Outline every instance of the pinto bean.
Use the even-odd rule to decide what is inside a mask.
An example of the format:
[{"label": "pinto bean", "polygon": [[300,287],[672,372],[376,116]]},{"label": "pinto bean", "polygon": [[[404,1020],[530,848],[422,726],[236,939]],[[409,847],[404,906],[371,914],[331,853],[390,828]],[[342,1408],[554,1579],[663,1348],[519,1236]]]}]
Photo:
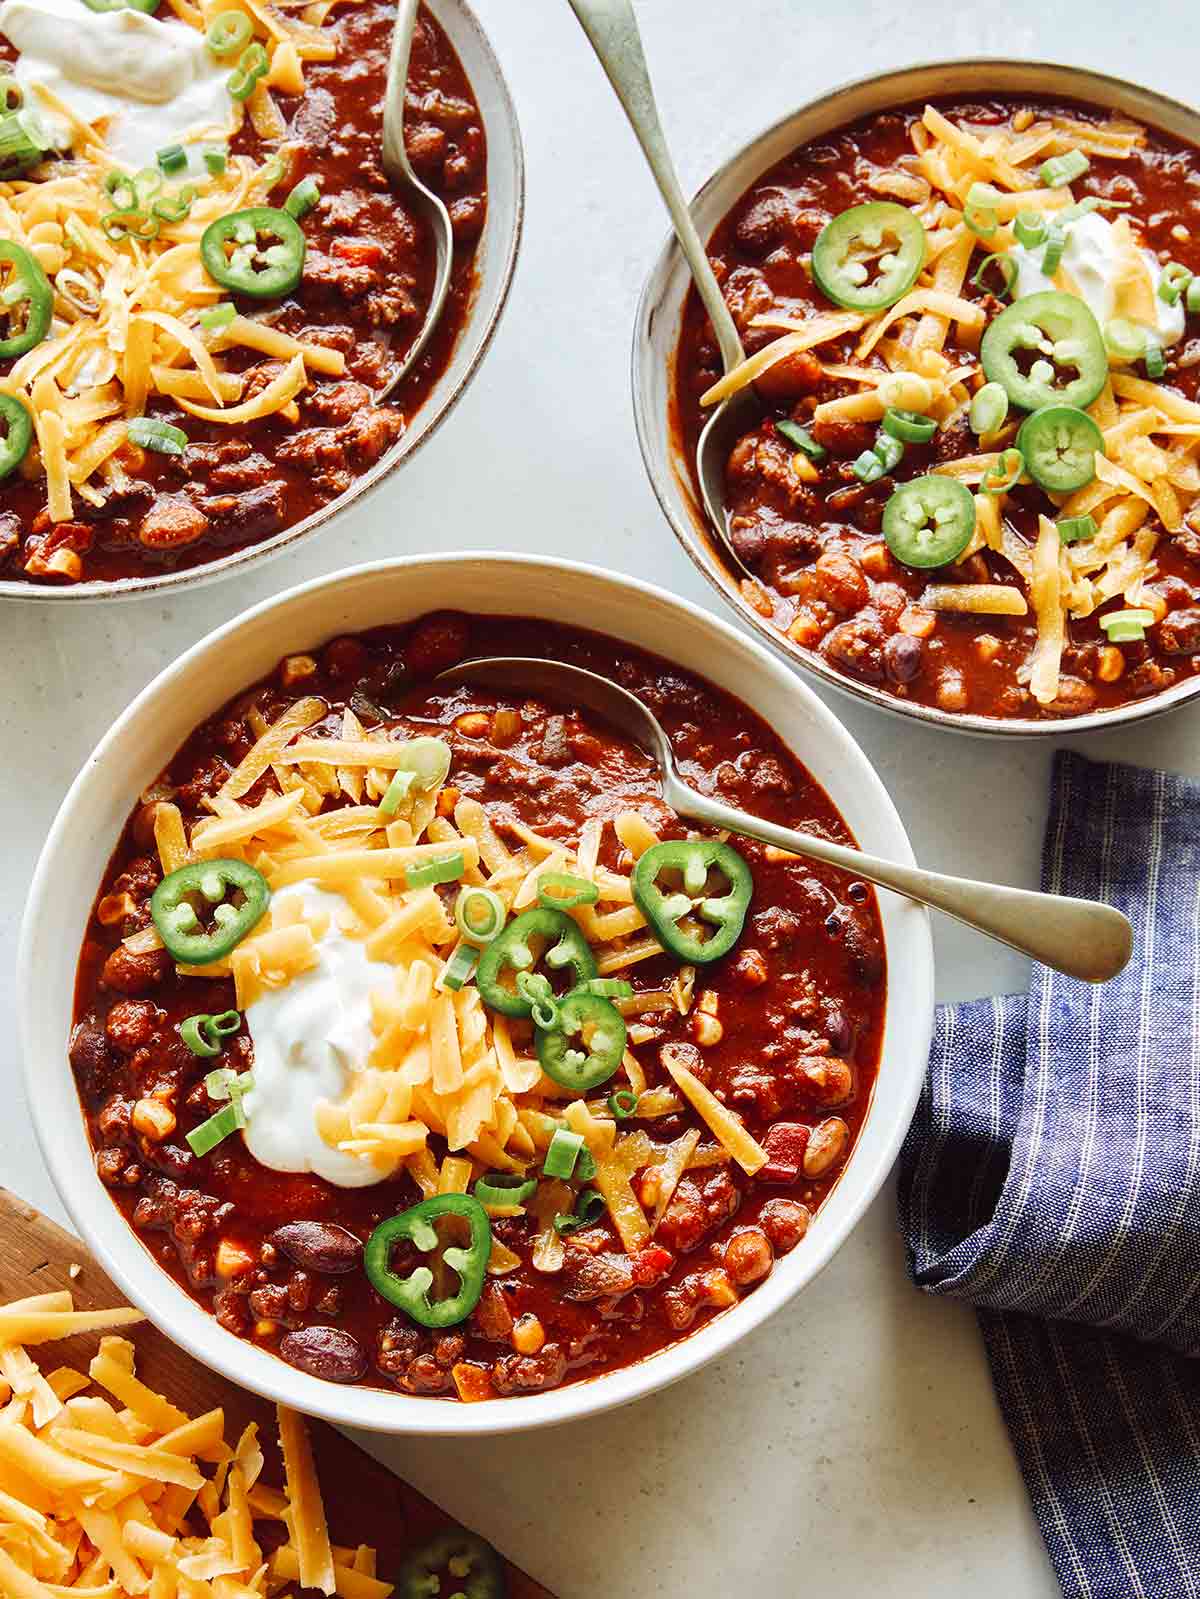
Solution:
[{"label": "pinto bean", "polygon": [[170,963],[170,958],[165,950],[152,950],[140,953],[131,951],[123,945],[118,945],[106,960],[100,976],[101,986],[131,995],[143,993],[164,979]]},{"label": "pinto bean", "polygon": [[269,1241],[299,1267],[319,1274],[340,1275],[355,1270],[361,1259],[363,1248],[361,1240],[353,1233],[338,1225],[311,1220],[300,1220],[284,1224],[271,1234]]},{"label": "pinto bean", "polygon": [[147,1001],[123,1000],[115,1004],[110,1011],[106,1020],[106,1031],[109,1041],[126,1055],[148,1044],[153,1031],[157,1008]]},{"label": "pinto bean", "polygon": [[788,1198],[775,1198],[765,1204],[760,1213],[760,1222],[776,1252],[782,1254],[790,1252],[805,1236],[811,1221],[811,1214],[806,1206],[799,1202]]},{"label": "pinto bean", "polygon": [[826,1176],[844,1159],[849,1143],[849,1127],[839,1116],[826,1119],[813,1129],[805,1152],[802,1169],[805,1176],[813,1180]]},{"label": "pinto bean", "polygon": [[289,1332],[280,1342],[279,1353],[288,1363],[313,1376],[329,1381],[344,1383],[358,1382],[366,1375],[368,1364],[366,1353],[356,1338],[342,1329],[316,1325]]},{"label": "pinto bean", "polygon": [[760,1227],[747,1227],[736,1232],[726,1245],[724,1257],[725,1268],[735,1284],[742,1286],[758,1281],[767,1276],[773,1267],[774,1257],[771,1244],[765,1232]]}]

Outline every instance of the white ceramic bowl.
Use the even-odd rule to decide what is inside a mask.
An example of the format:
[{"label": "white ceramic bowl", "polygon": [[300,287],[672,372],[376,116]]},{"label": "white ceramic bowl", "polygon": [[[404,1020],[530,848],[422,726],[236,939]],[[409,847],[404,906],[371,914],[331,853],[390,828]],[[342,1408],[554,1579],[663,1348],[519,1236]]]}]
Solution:
[{"label": "white ceramic bowl", "polygon": [[515,1431],[591,1414],[662,1387],[722,1352],[789,1300],[826,1264],[860,1217],[889,1172],[913,1112],[924,1073],[931,1031],[933,967],[927,913],[906,901],[881,894],[889,986],[882,1064],[872,1106],[848,1166],[802,1242],[749,1297],[679,1343],[635,1365],[543,1394],[464,1405],[321,1382],[226,1332],[179,1288],[139,1241],[97,1179],[67,1055],[76,964],[95,891],[138,792],[157,775],[191,731],[227,700],[273,670],[281,656],[340,634],[400,622],[440,608],[541,617],[594,629],[666,656],[743,699],[780,735],[832,797],[863,847],[908,863],[912,858],[904,828],[876,773],[848,734],[812,692],[757,644],[696,607],[595,567],[512,555],[450,554],[367,565],[317,580],[264,603],[197,644],[140,695],[100,743],[63,802],[36,869],[24,920],[18,972],[26,1088],[41,1149],[63,1202],[105,1270],[163,1331],[198,1358],[249,1389],[334,1422],[392,1433],[465,1434]]},{"label": "white ceramic bowl", "polygon": [[[635,420],[644,463],[660,505],[694,564],[748,625],[795,666],[842,692],[898,715],[972,734],[1054,737],[1144,720],[1200,695],[1200,676],[1190,675],[1163,693],[1117,708],[1074,717],[1001,719],[945,711],[899,699],[876,686],[860,683],[835,670],[819,652],[799,646],[771,626],[743,599],[730,558],[713,534],[692,487],[691,466],[677,450],[670,413],[674,358],[690,276],[673,234],[667,240],[644,287],[635,320],[632,367]],[[772,125],[723,164],[696,196],[691,208],[701,237],[707,240],[744,193],[766,172],[796,148],[864,116],[947,95],[986,99],[998,94],[1031,94],[1083,101],[1110,108],[1200,147],[1200,112],[1157,93],[1109,76],[1074,67],[1027,61],[975,59],[905,67],[840,86]]]},{"label": "white ceramic bowl", "polygon": [[402,436],[338,498],[271,537],[197,567],[107,582],[95,581],[60,587],[0,579],[0,598],[51,604],[163,595],[184,586],[193,587],[243,571],[328,526],[410,459],[440,426],[465,391],[488,350],[508,298],[522,233],[524,210],[524,156],[517,115],[503,72],[485,32],[466,0],[424,0],[455,49],[470,82],[483,119],[487,141],[488,216],[476,258],[476,291],[451,359]]}]

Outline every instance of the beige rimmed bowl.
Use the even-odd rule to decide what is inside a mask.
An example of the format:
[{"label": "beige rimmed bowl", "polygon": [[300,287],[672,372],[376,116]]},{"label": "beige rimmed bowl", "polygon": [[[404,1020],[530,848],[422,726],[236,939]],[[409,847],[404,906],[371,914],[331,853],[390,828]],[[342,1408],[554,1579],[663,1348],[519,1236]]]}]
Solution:
[{"label": "beige rimmed bowl", "polygon": [[86,581],[63,587],[0,579],[0,598],[55,604],[148,596],[162,597],[183,587],[194,587],[239,573],[282,552],[341,518],[401,467],[432,437],[466,390],[488,350],[507,300],[516,264],[523,227],[525,184],[524,153],[516,110],[504,74],[487,35],[466,0],[423,0],[455,49],[474,92],[484,124],[487,142],[488,215],[476,257],[476,286],[466,321],[450,360],[402,436],[338,498],[271,537],[198,566],[114,581]]},{"label": "beige rimmed bowl", "polygon": [[660,1389],[728,1349],[801,1291],[834,1255],[875,1197],[898,1153],[925,1075],[933,1013],[933,967],[928,913],[905,899],[879,895],[889,980],[881,1065],[870,1109],[849,1161],[803,1241],[750,1296],[678,1343],[628,1367],[546,1393],[465,1404],[321,1382],[227,1332],[180,1288],[147,1250],[98,1181],[68,1058],[76,965],[95,894],[121,829],[138,796],[194,729],[233,696],[273,670],[281,657],[345,633],[406,621],[438,609],[542,618],[598,631],[660,655],[737,696],[769,725],[824,787],[864,849],[908,863],[913,857],[901,820],[868,759],[814,693],[754,640],[693,605],[595,567],[523,556],[467,553],[400,559],[355,568],[312,582],[265,602],[202,640],[155,680],[116,722],[81,770],[59,812],[37,865],[22,932],[18,976],[25,1083],[40,1148],[63,1203],[103,1268],[164,1333],[199,1359],[246,1388],[332,1422],[389,1433],[474,1435],[518,1431],[595,1414]]},{"label": "beige rimmed bowl", "polygon": [[[844,694],[897,715],[951,730],[994,736],[1059,736],[1146,720],[1200,696],[1200,676],[1192,676],[1153,697],[1109,710],[1071,717],[998,719],[967,713],[951,713],[905,701],[836,671],[818,652],[798,646],[757,613],[740,592],[737,571],[725,547],[709,526],[693,486],[691,465],[678,448],[671,419],[674,359],[690,275],[672,234],[665,245],[643,289],[635,321],[632,368],[635,421],[644,464],[661,507],[691,560],[745,623],[795,667]],[[853,81],[825,94],[769,127],[722,165],[697,194],[691,207],[700,234],[706,240],[757,179],[799,146],[868,115],[937,97],[1030,94],[1081,101],[1113,109],[1200,147],[1200,112],[1155,92],[1106,75],[1066,65],[1009,60],[971,59],[916,65]]]}]

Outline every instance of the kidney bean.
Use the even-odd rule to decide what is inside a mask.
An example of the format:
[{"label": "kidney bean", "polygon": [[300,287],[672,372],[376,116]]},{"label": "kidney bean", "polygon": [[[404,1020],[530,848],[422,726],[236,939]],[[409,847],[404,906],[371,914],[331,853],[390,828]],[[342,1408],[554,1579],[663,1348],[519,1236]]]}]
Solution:
[{"label": "kidney bean", "polygon": [[797,1201],[785,1198],[777,1198],[766,1202],[760,1213],[760,1221],[774,1249],[779,1253],[787,1253],[801,1241],[807,1232],[812,1215],[806,1206]]},{"label": "kidney bean", "polygon": [[357,1339],[344,1330],[323,1326],[310,1326],[284,1335],[278,1351],[284,1360],[310,1375],[330,1381],[344,1383],[358,1382],[365,1376],[368,1368],[367,1356]]},{"label": "kidney bean", "polygon": [[363,1246],[361,1240],[346,1229],[336,1225],[312,1220],[301,1220],[284,1224],[270,1235],[269,1242],[297,1265],[309,1271],[327,1275],[341,1275],[357,1269],[362,1256]]},{"label": "kidney bean", "polygon": [[772,1268],[774,1259],[771,1244],[762,1229],[757,1227],[748,1227],[734,1233],[726,1246],[724,1258],[726,1269],[735,1284],[745,1286],[768,1275]]},{"label": "kidney bean", "polygon": [[921,640],[901,631],[889,637],[883,651],[883,658],[886,674],[891,681],[898,684],[906,684],[914,680],[921,670],[924,652]]}]

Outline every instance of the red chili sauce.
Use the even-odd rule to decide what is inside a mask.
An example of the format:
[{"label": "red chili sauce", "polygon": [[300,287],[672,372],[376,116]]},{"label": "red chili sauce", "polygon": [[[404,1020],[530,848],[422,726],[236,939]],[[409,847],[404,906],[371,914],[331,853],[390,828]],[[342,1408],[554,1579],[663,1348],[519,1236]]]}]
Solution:
[{"label": "red chili sauce", "polygon": [[[545,1275],[530,1263],[531,1217],[496,1219],[492,1235],[521,1259],[516,1269],[489,1278],[477,1307],[462,1325],[429,1332],[384,1301],[335,1237],[324,1261],[321,1228],[333,1223],[364,1242],[379,1223],[421,1199],[410,1176],[355,1190],[258,1166],[236,1135],[198,1159],[184,1135],[216,1110],[203,1083],[213,1061],[199,1060],[180,1041],[178,1022],[197,1010],[220,1013],[236,1003],[233,982],[179,978],[164,951],[132,955],[120,941],[149,923],[149,897],[162,876],[152,837],[155,798],[133,811],[106,873],[99,896],[128,894],[127,915],[107,927],[93,914],[80,959],[71,1056],[100,1180],[153,1257],[230,1331],[270,1349],[301,1352],[297,1363],[323,1377],[455,1398],[466,1366],[476,1395],[530,1393],[627,1365],[670,1345],[755,1288],[797,1246],[842,1169],[866,1116],[879,1059],[885,1000],[885,952],[873,890],[822,868],[735,840],[754,876],[753,898],[742,936],[729,954],[697,972],[695,992],[719,1027],[702,1022],[702,1005],[642,1014],[629,1038],[650,1084],[671,1084],[658,1055],[664,1044],[684,1046],[698,1076],[766,1147],[772,1159],[753,1179],[727,1158],[685,1174],[648,1248],[626,1255],[607,1216],[567,1238],[562,1269]],[[302,694],[324,698],[329,715],[308,734],[337,736],[349,705],[372,736],[437,732],[452,745],[451,792],[479,799],[503,839],[518,821],[552,839],[574,843],[584,822],[635,808],[665,838],[687,830],[662,803],[658,776],[645,755],[586,711],[429,683],[432,675],[468,655],[524,654],[568,661],[608,674],[642,697],[666,725],[687,781],[763,817],[845,841],[851,836],[827,795],[756,715],[708,682],[622,643],[539,621],[437,614],[408,626],[334,640],[316,652],[314,674],[286,689],[278,673],[238,697],[192,735],[153,790],[172,797],[189,826],[254,741],[246,717],[257,710],[269,724]],[[721,1155],[706,1125],[686,1103],[678,1113],[639,1124],[658,1145],[697,1127],[704,1148]],[[628,968],[637,993],[664,988],[679,971],[679,961],[664,954]],[[176,1129],[150,1138],[134,1126],[136,1101],[150,1095],[169,1108]],[[284,1223],[317,1223],[300,1263],[273,1242]],[[520,1353],[513,1330],[536,1316],[545,1339],[539,1349]],[[223,1240],[249,1259],[245,1271],[223,1278],[216,1263]],[[224,1056],[239,1068],[253,1065],[253,1044],[244,1027]],[[599,864],[621,871],[622,846],[607,826]],[[249,805],[271,793],[270,776],[244,796]],[[492,737],[496,710],[507,710],[502,743]]]},{"label": "red chili sauce", "polygon": [[[1033,605],[1024,617],[934,612],[921,603],[935,584],[1003,584],[1026,589],[1010,563],[990,548],[977,549],[958,565],[925,572],[897,561],[880,534],[884,508],[898,484],[980,450],[964,414],[957,415],[926,444],[909,444],[900,465],[871,484],[858,481],[851,466],[876,438],[878,422],[812,419],[818,404],[859,392],[857,385],[825,374],[822,365],[854,362],[859,332],[780,362],[756,382],[763,419],[733,446],[726,468],[728,531],[734,549],[760,582],[742,584],[750,603],[793,643],[849,679],[913,704],[995,718],[1060,717],[1116,707],[1154,694],[1189,677],[1200,665],[1200,534],[1189,516],[1171,531],[1151,512],[1146,525],[1160,531],[1145,599],[1156,615],[1143,640],[1111,644],[1100,624],[1100,611],[1068,623],[1059,691],[1051,703],[1037,703],[1022,671],[1038,638]],[[796,150],[754,183],[714,232],[707,251],[748,354],[765,348],[780,332],[752,325],[753,317],[781,309],[799,318],[832,308],[813,283],[808,261],[818,236],[834,216],[855,205],[892,198],[886,179],[915,169],[914,132],[924,109],[918,104],[862,119]],[[1194,182],[1196,151],[1168,134],[1148,127],[1143,144],[1123,160],[1091,154],[1089,171],[1070,185],[1074,197],[1118,201],[1127,209],[1101,213],[1129,218],[1138,242],[1158,257],[1200,272],[1200,203]],[[722,376],[718,347],[697,296],[689,291],[674,373],[673,410],[679,448],[692,470],[696,443],[709,414],[699,396]],[[998,98],[936,103],[946,117],[983,135],[1026,112],[1028,121],[1062,115],[1097,125],[1110,115],[1085,106]],[[1184,338],[1166,351],[1165,385],[1194,401],[1200,388],[1200,346],[1189,321]],[[1040,511],[1054,511],[1038,488],[1024,485],[1006,498],[1004,516],[1020,543],[1032,549]],[[775,426],[779,420],[807,425],[827,456],[811,474]],[[972,281],[988,244],[982,240],[960,293],[993,317],[1005,307]],[[944,351],[957,364],[976,365],[978,346],[959,347],[953,323]]]}]

